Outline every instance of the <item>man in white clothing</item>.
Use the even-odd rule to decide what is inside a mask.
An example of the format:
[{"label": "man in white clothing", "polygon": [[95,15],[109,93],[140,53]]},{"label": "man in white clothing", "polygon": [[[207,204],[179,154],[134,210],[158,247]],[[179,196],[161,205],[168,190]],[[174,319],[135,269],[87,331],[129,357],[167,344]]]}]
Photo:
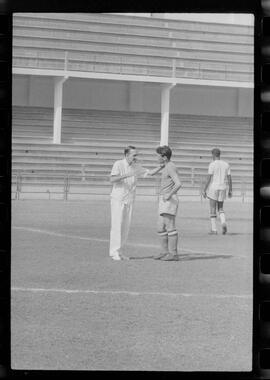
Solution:
[{"label": "man in white clothing", "polygon": [[136,190],[137,181],[137,177],[156,174],[163,167],[162,165],[152,170],[145,169],[141,165],[137,164],[137,149],[133,146],[128,146],[124,151],[124,159],[115,162],[112,169],[110,180],[113,185],[111,196],[111,220],[110,243],[110,249],[109,254],[113,260],[123,260],[129,258],[123,255],[123,250],[127,240],[131,221],[132,213]]},{"label": "man in white clothing", "polygon": [[220,159],[221,151],[217,148],[212,149],[212,155],[213,161],[209,164],[208,171],[208,175],[205,186],[203,192],[203,196],[209,198],[210,204],[210,213],[211,229],[210,234],[217,234],[216,221],[217,213],[216,215],[216,210],[218,210],[222,227],[222,233],[226,235],[227,229],[225,214],[223,208],[223,204],[226,197],[227,181],[229,186],[228,197],[231,198],[232,196],[232,183],[230,167],[228,163]]}]

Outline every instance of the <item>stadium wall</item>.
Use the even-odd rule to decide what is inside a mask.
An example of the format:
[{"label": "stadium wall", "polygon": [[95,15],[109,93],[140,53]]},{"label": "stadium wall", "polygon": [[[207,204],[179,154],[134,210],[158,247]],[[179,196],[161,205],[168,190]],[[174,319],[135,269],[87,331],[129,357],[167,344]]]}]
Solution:
[{"label": "stadium wall", "polygon": [[[149,83],[102,80],[94,80],[73,78],[69,78],[64,84],[63,91],[63,108],[92,109],[123,111],[151,112],[159,113],[161,105],[161,85]],[[244,89],[196,86],[178,85],[172,89],[171,94],[170,112],[176,114],[184,114],[226,116],[253,117],[253,89]],[[53,78],[49,77],[25,76],[13,76],[13,106],[22,106],[53,107],[54,101],[54,85]]]}]

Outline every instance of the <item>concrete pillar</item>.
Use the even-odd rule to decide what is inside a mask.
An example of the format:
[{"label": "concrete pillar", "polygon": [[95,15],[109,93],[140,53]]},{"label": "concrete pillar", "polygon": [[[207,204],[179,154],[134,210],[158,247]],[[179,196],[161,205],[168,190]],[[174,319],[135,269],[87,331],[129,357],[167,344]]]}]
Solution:
[{"label": "concrete pillar", "polygon": [[168,145],[169,131],[169,116],[170,96],[170,92],[174,84],[167,84],[162,86],[161,99],[161,132],[160,145]]},{"label": "concrete pillar", "polygon": [[67,77],[56,77],[54,80],[54,122],[53,143],[56,144],[61,144],[61,133],[62,113],[62,101],[63,87],[63,83],[66,81]]}]

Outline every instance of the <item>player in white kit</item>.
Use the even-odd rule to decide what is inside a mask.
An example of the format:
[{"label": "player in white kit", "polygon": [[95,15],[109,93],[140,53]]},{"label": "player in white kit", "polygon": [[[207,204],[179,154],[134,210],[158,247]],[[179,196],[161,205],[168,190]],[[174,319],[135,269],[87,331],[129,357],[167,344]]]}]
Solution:
[{"label": "player in white kit", "polygon": [[211,229],[210,234],[217,234],[216,219],[217,215],[216,210],[218,210],[222,227],[222,233],[226,235],[227,229],[225,214],[223,208],[224,201],[226,197],[227,182],[229,187],[228,192],[228,197],[231,198],[232,196],[232,183],[230,167],[228,163],[220,159],[221,151],[217,148],[215,148],[211,151],[213,160],[209,165],[208,170],[208,175],[205,186],[203,192],[204,198],[209,198],[210,204],[210,213]]}]

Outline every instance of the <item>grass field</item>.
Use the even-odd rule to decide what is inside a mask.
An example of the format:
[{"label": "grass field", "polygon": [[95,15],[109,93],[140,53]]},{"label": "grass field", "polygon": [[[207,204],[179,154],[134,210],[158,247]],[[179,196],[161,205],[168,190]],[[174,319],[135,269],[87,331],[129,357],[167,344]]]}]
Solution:
[{"label": "grass field", "polygon": [[182,259],[177,262],[164,262],[153,260],[152,256],[159,252],[156,231],[156,202],[138,201],[135,206],[132,226],[126,254],[133,259],[126,261],[112,261],[108,254],[110,219],[109,200],[77,201],[13,201],[12,210],[12,239],[11,268],[12,281],[11,330],[12,369],[89,370],[197,371],[250,371],[252,355],[252,316],[253,266],[252,203],[226,202],[225,209],[228,222],[228,234],[224,236],[220,233],[216,236],[209,236],[208,202],[181,202],[176,224],[180,233],[179,251]]}]

